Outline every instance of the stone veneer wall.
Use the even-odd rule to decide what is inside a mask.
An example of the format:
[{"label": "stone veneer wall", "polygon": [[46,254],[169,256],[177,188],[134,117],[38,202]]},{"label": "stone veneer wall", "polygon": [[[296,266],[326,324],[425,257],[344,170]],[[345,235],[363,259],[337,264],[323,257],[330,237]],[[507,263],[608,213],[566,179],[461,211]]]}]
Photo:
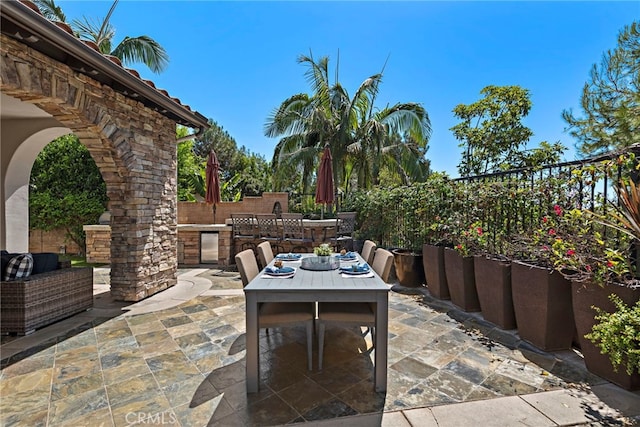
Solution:
[{"label": "stone veneer wall", "polygon": [[64,126],[69,128],[89,150],[106,183],[111,215],[110,259],[111,263],[111,293],[117,300],[138,301],[177,283],[177,234],[176,151],[175,122],[102,84],[2,34],[0,41],[0,88],[5,94],[30,103],[50,114]]}]

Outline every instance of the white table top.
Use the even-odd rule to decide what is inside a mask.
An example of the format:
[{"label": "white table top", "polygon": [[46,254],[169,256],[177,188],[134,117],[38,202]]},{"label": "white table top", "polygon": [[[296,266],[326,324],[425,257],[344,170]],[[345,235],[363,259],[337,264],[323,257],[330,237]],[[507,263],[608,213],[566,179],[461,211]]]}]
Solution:
[{"label": "white table top", "polygon": [[[389,288],[374,271],[374,277],[361,277],[355,276],[343,277],[339,270],[319,271],[301,269],[301,261],[284,261],[282,265],[297,268],[294,278],[263,278],[263,270],[244,288],[245,293],[256,292],[276,292],[281,291],[299,293],[324,293],[328,291],[333,292],[381,292],[388,292]],[[354,262],[342,262],[342,265],[352,265]],[[358,256],[358,262],[363,262],[362,258]],[[302,256],[315,256],[312,254],[305,254]],[[318,296],[318,301],[323,301],[322,297]]]}]

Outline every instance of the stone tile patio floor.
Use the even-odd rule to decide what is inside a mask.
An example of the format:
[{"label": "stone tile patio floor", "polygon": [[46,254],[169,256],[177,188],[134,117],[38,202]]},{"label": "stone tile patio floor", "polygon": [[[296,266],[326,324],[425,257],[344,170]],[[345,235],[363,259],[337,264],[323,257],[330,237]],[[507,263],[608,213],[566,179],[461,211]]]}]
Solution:
[{"label": "stone tile patio floor", "polygon": [[[393,426],[536,425],[637,425],[640,419],[640,392],[629,393],[587,372],[577,352],[544,353],[519,340],[516,331],[501,331],[475,314],[463,313],[448,302],[432,299],[426,289],[408,290],[395,285],[390,295],[388,386],[386,394],[373,392],[371,340],[358,329],[332,328],[327,330],[324,369],[307,372],[303,328],[286,328],[261,331],[261,392],[247,396],[244,378],[244,298],[238,274],[213,268],[180,269],[179,285],[134,305],[110,299],[108,269],[94,269],[94,308],[23,337],[3,337],[0,352],[0,426],[114,426],[137,425],[223,426],[276,425],[293,423],[354,426],[385,425]],[[317,343],[314,343],[314,363],[317,363]]]}]

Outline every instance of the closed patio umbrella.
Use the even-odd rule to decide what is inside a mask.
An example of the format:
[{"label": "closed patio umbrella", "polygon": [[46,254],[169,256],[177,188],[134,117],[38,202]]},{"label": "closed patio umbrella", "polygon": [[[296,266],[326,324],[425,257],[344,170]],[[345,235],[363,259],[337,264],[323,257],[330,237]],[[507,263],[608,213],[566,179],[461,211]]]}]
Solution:
[{"label": "closed patio umbrella", "polygon": [[[316,203],[327,204],[332,204],[334,201],[334,189],[333,172],[331,152],[328,145],[325,146],[318,171],[315,199]],[[324,213],[324,207],[322,213],[322,218]]]},{"label": "closed patio umbrella", "polygon": [[209,155],[206,168],[206,193],[205,200],[207,204],[213,204],[213,222],[216,223],[216,204],[220,203],[221,200],[219,182],[219,164],[214,150],[212,149]]}]

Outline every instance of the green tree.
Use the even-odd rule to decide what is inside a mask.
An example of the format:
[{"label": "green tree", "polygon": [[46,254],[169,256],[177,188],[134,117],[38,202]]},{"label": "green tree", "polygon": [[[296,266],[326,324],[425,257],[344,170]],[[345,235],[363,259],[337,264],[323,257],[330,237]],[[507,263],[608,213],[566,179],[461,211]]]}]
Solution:
[{"label": "green tree", "polygon": [[[132,37],[126,36],[113,48],[113,41],[115,34],[115,29],[111,23],[110,19],[117,5],[119,0],[114,0],[106,16],[102,19],[90,19],[84,16],[80,19],[74,19],[70,24],[74,32],[79,38],[96,43],[102,53],[118,57],[124,64],[143,63],[154,73],[161,73],[168,66],[169,58],[163,47],[152,38],[146,35]],[[34,0],[40,10],[47,19],[66,22],[66,17],[59,6],[57,6],[54,0]]]},{"label": "green tree", "polygon": [[48,231],[61,228],[65,230],[67,237],[84,250],[85,240],[83,225],[97,223],[100,215],[105,211],[107,204],[106,186],[98,169],[88,150],[79,141],[75,135],[70,134],[56,139],[46,146],[37,157],[32,168],[29,188],[30,228]]},{"label": "green tree", "polygon": [[[261,156],[251,152],[243,146],[238,149],[235,139],[213,120],[209,119],[210,128],[198,138],[180,143],[178,147],[178,190],[179,200],[191,201],[203,198],[205,194],[206,162],[211,149],[215,150],[220,166],[220,175],[221,197],[223,201],[238,201],[245,195],[256,196],[271,190],[271,169],[269,163]],[[186,136],[186,128],[178,128],[178,137]]]},{"label": "green tree", "polygon": [[454,115],[462,121],[450,129],[453,133],[457,140],[461,141],[459,145],[463,150],[462,160],[458,166],[458,170],[461,176],[468,176],[488,173],[511,168],[511,162],[515,155],[523,150],[533,133],[530,129],[522,124],[521,120],[527,116],[532,105],[529,91],[518,86],[496,86],[490,85],[479,91],[485,97],[469,105],[461,104],[456,106],[453,110]]},{"label": "green tree", "polygon": [[577,149],[582,155],[591,156],[640,143],[640,29],[638,23],[634,21],[631,25],[625,26],[619,33],[617,47],[604,53],[600,65],[594,64],[590,73],[590,79],[584,86],[581,97],[581,108],[585,114],[581,117],[576,117],[571,110],[563,110],[562,117],[567,122],[569,134],[578,140]]},{"label": "green tree", "polygon": [[419,163],[422,151],[413,149],[414,143],[424,151],[431,131],[427,111],[418,103],[399,103],[376,111],[375,104],[383,73],[375,74],[364,80],[352,97],[336,78],[334,84],[330,82],[328,68],[329,59],[325,56],[316,61],[312,57],[303,55],[298,58],[298,63],[307,65],[306,77],[313,91],[312,95],[301,93],[286,99],[269,117],[265,125],[265,135],[269,137],[280,137],[272,160],[277,182],[283,175],[277,172],[283,167],[288,171],[295,170],[302,179],[302,191],[307,192],[313,182],[324,145],[328,144],[332,152],[335,180],[339,188],[346,189],[352,176],[360,187],[368,187],[378,182],[381,169],[390,165],[403,169],[407,174],[412,174],[415,168],[406,168],[407,164],[398,162],[404,157],[396,155],[400,151],[408,158],[413,157],[412,167]]}]

